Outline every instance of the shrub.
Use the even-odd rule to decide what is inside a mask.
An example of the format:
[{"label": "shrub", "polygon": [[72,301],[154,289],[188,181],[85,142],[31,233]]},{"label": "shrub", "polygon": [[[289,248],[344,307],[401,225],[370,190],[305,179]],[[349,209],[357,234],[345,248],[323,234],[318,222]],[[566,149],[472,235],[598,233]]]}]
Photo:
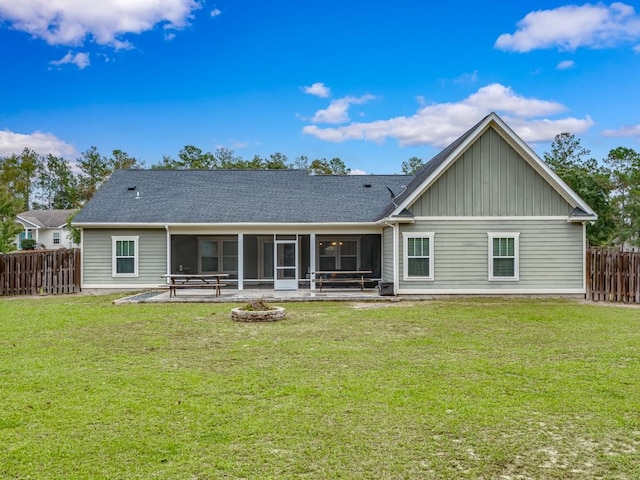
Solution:
[{"label": "shrub", "polygon": [[22,250],[34,250],[36,246],[37,243],[35,239],[23,239],[21,243],[21,246]]}]

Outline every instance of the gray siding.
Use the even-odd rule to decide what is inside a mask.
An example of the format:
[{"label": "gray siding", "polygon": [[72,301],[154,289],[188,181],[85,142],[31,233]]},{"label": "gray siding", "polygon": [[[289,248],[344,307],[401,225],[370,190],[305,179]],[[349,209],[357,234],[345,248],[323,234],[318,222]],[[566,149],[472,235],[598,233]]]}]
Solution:
[{"label": "gray siding", "polygon": [[[581,289],[583,285],[583,228],[581,224],[569,223],[563,220],[470,220],[464,221],[436,220],[401,226],[401,238],[399,247],[400,289],[421,289],[425,291],[448,289],[452,292],[470,289],[512,290],[517,289]],[[520,232],[519,281],[488,281],[488,241],[487,232]],[[402,232],[434,232],[434,281],[403,281],[404,258]]]},{"label": "gray siding", "polygon": [[458,159],[445,172],[409,209],[416,216],[558,216],[569,215],[573,207],[559,195],[494,129],[490,128]]},{"label": "gray siding", "polygon": [[[163,280],[159,277],[166,273],[166,230],[160,229],[83,229],[83,284],[112,286],[137,284],[144,285],[160,285]],[[138,277],[112,277],[112,236],[139,236],[138,251],[139,255],[138,266]]]},{"label": "gray siding", "polygon": [[383,253],[382,264],[382,281],[393,281],[393,229],[389,227],[385,227],[383,230],[382,241],[382,249]]}]

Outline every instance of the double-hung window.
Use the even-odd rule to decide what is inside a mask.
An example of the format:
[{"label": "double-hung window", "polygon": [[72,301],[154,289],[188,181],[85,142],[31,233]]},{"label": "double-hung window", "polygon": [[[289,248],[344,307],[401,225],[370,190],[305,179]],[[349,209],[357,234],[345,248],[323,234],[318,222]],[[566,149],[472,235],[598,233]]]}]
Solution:
[{"label": "double-hung window", "polygon": [[404,242],[404,280],[428,280],[430,281],[434,279],[434,232],[423,233],[403,232]]},{"label": "double-hung window", "polygon": [[515,281],[519,280],[519,233],[488,232],[489,266],[489,281]]},{"label": "double-hung window", "polygon": [[112,277],[138,277],[138,249],[139,237],[124,237],[114,236],[112,239]]},{"label": "double-hung window", "polygon": [[60,245],[60,232],[53,232],[52,239],[54,245]]}]

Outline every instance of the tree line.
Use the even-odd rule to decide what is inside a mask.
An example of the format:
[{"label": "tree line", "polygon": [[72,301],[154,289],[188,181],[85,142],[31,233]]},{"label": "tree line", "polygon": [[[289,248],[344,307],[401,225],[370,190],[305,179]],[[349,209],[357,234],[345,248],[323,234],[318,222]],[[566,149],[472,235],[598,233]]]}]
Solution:
[{"label": "tree line", "polygon": [[[78,209],[88,201],[116,169],[146,169],[145,162],[132,156],[121,150],[113,150],[110,155],[102,155],[95,146],[80,154],[75,162],[49,154],[43,156],[28,148],[21,153],[0,158],[0,252],[10,251],[19,229],[14,222],[17,213],[33,209]],[[599,217],[597,221],[587,225],[587,240],[592,245],[619,245],[640,246],[640,154],[632,149],[621,147],[611,150],[606,158],[599,162],[581,144],[579,139],[567,132],[556,136],[551,145],[551,152],[544,152],[544,161],[595,210]],[[257,155],[250,159],[245,159],[226,148],[217,148],[213,154],[190,144],[178,152],[177,157],[164,156],[158,164],[151,165],[150,169],[302,169],[318,175],[348,175],[351,171],[340,158],[310,160],[303,155],[290,162],[286,155],[278,152],[264,158]],[[412,174],[425,164],[422,159],[414,156],[402,163],[401,168],[403,174]]]}]

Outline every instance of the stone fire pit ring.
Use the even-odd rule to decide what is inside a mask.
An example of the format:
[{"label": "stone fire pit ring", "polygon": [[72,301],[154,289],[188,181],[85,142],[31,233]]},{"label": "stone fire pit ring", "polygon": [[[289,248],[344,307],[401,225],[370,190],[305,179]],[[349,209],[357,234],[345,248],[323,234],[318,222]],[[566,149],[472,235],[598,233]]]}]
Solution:
[{"label": "stone fire pit ring", "polygon": [[246,310],[242,308],[233,308],[231,311],[231,316],[232,320],[242,322],[270,322],[279,320],[285,318],[286,311],[284,307],[273,306],[268,310]]}]

